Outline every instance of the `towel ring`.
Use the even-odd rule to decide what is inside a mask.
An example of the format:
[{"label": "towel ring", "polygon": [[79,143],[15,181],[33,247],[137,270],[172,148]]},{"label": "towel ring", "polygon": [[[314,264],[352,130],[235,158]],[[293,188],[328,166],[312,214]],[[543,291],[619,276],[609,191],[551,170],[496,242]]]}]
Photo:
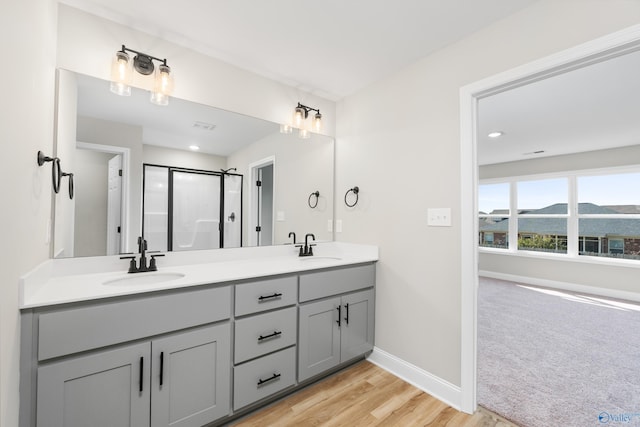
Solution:
[{"label": "towel ring", "polygon": [[67,176],[69,177],[69,185],[68,190],[69,188],[69,195],[70,199],[73,199],[74,195],[74,174],[72,173],[67,173],[63,172],[61,173],[62,177]]},{"label": "towel ring", "polygon": [[[360,187],[356,186],[346,191],[348,192],[345,193],[344,200],[345,204],[349,207],[353,207],[358,203],[359,195],[358,197],[359,192],[359,188]],[[355,200],[352,205],[347,201],[348,195],[352,192],[355,196]]]},{"label": "towel ring", "polygon": [[[318,204],[320,192],[319,191],[315,191],[310,194],[308,200],[308,204],[311,209],[316,208]],[[312,197],[314,197],[315,195],[315,202],[316,203],[312,204]]]},{"label": "towel ring", "polygon": [[37,162],[39,166],[43,166],[46,162],[52,162],[52,183],[53,189],[55,193],[59,193],[62,175],[62,172],[60,166],[60,159],[56,157],[54,158],[43,155],[42,151],[38,151],[37,156]]}]

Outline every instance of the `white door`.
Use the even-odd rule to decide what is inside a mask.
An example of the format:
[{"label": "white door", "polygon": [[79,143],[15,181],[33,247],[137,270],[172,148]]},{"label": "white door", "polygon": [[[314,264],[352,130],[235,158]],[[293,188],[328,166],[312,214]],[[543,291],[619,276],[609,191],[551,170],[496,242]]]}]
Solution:
[{"label": "white door", "polygon": [[118,154],[109,160],[108,165],[108,186],[107,209],[107,251],[106,255],[115,255],[121,253],[121,211],[122,189],[122,155]]}]

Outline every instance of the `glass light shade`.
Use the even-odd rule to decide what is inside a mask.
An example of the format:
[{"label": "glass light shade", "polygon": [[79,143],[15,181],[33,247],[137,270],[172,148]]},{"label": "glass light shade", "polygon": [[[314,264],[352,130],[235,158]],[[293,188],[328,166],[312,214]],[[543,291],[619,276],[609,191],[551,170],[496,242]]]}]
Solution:
[{"label": "glass light shade", "polygon": [[297,128],[302,128],[305,120],[306,111],[302,108],[300,107],[296,107],[294,111],[293,120],[293,126]]},{"label": "glass light shade", "polygon": [[126,52],[118,51],[112,63],[111,74],[111,81],[110,88],[111,92],[115,93],[122,96],[131,96],[131,89],[130,85],[132,77],[131,63],[129,56]]},{"label": "glass light shade", "polygon": [[289,124],[281,124],[280,127],[280,133],[287,134],[291,134],[293,130],[293,127]]},{"label": "glass light shade", "polygon": [[315,115],[312,122],[312,128],[314,132],[319,133],[322,129],[322,116],[319,112],[315,114]]},{"label": "glass light shade", "polygon": [[151,102],[157,105],[168,105],[169,97],[173,90],[173,80],[169,66],[164,65],[160,65],[157,69],[154,84],[154,88],[151,94]]},{"label": "glass light shade", "polygon": [[308,139],[311,137],[311,133],[310,130],[306,129],[300,129],[298,134],[299,138],[304,139]]}]

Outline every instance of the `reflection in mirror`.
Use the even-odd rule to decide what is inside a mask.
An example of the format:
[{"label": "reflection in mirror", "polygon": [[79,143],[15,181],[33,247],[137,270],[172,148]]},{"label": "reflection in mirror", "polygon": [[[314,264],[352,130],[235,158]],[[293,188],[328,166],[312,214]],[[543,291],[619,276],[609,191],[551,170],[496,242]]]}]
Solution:
[{"label": "reflection in mirror", "polygon": [[[330,241],[333,237],[329,227],[333,218],[333,174],[334,144],[332,138],[314,134],[311,139],[302,140],[291,134],[280,134],[278,124],[174,98],[165,108],[149,103],[147,91],[133,89],[131,97],[116,96],[109,91],[109,82],[64,70],[57,70],[57,97],[56,156],[60,157],[65,171],[74,172],[76,195],[73,200],[59,196],[55,197],[53,257],[95,256],[137,251],[137,237],[143,233],[148,240],[162,243],[153,250],[190,250],[198,248],[252,246],[290,243],[289,232],[299,235],[314,233],[318,240]],[[178,205],[167,196],[157,196],[152,203],[161,203],[167,218],[143,224],[143,191],[147,190],[146,179],[153,176],[143,165],[161,167],[176,178],[189,171],[207,171],[221,181],[216,188],[225,187],[223,194],[226,203],[217,203],[220,214],[214,218],[210,215],[217,208],[212,208],[201,218],[190,217],[191,226],[184,225],[185,216],[173,216],[174,230],[167,215]],[[196,190],[187,190],[183,198],[195,198],[204,191],[204,184],[199,184]],[[307,202],[309,193],[320,191],[317,207],[311,208]],[[163,223],[163,238],[153,234],[150,223]],[[194,224],[207,232],[201,236],[194,234]],[[225,244],[199,243],[205,234],[208,240]],[[173,248],[167,243],[171,241],[170,231],[175,231]],[[162,211],[158,204],[150,206],[157,212]],[[197,151],[190,150],[189,146],[199,146]]]}]

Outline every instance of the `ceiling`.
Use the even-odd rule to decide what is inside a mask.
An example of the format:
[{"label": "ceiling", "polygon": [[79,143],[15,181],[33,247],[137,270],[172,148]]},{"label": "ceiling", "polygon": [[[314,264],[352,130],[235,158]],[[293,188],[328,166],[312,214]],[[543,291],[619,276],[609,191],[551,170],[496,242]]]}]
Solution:
[{"label": "ceiling", "polygon": [[532,4],[537,0],[326,0],[319,1],[297,0],[134,0],[60,0],[69,5],[157,36],[286,84],[331,100],[338,100],[434,52]]},{"label": "ceiling", "polygon": [[[640,52],[634,52],[500,93],[480,100],[478,110],[479,135],[478,163],[482,165],[559,155],[640,144],[640,79],[637,74],[640,69]],[[501,130],[504,134],[498,138],[492,139],[487,137],[488,133]]]}]

